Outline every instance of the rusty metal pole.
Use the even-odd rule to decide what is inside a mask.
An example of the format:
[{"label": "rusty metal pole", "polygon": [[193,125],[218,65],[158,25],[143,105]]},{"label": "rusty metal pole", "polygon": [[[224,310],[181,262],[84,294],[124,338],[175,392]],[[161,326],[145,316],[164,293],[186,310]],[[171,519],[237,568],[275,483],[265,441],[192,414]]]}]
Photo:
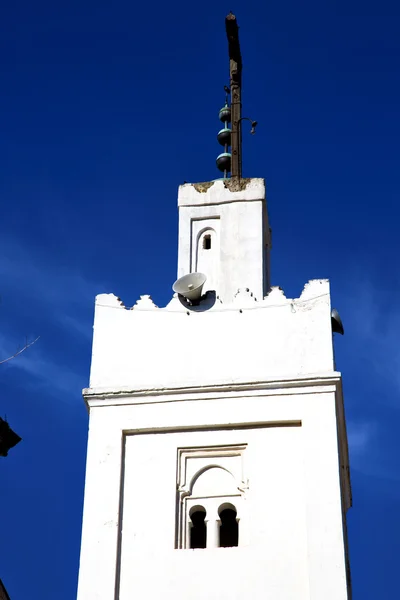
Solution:
[{"label": "rusty metal pole", "polygon": [[241,179],[241,93],[242,71],[242,61],[239,41],[238,26],[235,15],[231,13],[226,16],[225,23],[228,42],[230,65],[230,79],[231,101],[231,120],[232,124],[231,143],[231,152],[232,156],[231,165],[231,178]]}]

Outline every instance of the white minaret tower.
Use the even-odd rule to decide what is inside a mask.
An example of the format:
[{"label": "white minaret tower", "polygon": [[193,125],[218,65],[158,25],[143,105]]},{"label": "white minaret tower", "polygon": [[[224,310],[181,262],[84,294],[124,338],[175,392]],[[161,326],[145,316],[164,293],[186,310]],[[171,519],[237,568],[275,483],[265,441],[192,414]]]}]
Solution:
[{"label": "white minaret tower", "polygon": [[[174,286],[178,290],[166,307],[158,308],[148,296],[142,296],[130,310],[112,293],[96,297],[90,388],[83,390],[90,417],[78,600],[181,600],[244,600],[348,600],[351,596],[347,555],[346,512],[351,503],[346,431],[340,373],[335,370],[332,337],[339,324],[331,318],[329,283],[325,280],[308,281],[298,299],[287,299],[280,288],[269,286],[270,231],[267,216],[264,179],[242,179],[240,170],[229,179],[180,186],[178,195],[179,217],[178,278],[189,275]],[[240,152],[240,120],[232,123],[232,174],[235,167],[234,149]],[[230,38],[231,70],[231,94],[235,83],[234,44]],[[204,279],[196,271],[208,276],[202,291],[197,285]],[[232,93],[232,122],[235,113]]]}]

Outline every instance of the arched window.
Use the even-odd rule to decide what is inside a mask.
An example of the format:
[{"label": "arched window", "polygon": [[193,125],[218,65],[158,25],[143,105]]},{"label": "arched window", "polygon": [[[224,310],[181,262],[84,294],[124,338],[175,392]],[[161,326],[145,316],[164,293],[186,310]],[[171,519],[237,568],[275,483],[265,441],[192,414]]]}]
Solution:
[{"label": "arched window", "polygon": [[212,549],[228,547],[247,546],[249,542],[249,536],[247,512],[244,500],[248,485],[243,462],[243,455],[248,445],[233,445],[187,448],[178,449],[176,548],[181,549],[207,548]]},{"label": "arched window", "polygon": [[191,523],[190,534],[190,549],[206,548],[207,536],[207,532],[205,520],[206,514],[204,507],[200,506],[196,506],[191,509],[190,514]]},{"label": "arched window", "polygon": [[210,248],[211,250],[211,235],[209,234],[205,234],[203,238],[203,249],[209,250]]},{"label": "arched window", "polygon": [[220,524],[219,539],[219,547],[231,547],[238,546],[239,532],[237,517],[237,512],[234,506],[230,504],[223,504],[219,509]]}]

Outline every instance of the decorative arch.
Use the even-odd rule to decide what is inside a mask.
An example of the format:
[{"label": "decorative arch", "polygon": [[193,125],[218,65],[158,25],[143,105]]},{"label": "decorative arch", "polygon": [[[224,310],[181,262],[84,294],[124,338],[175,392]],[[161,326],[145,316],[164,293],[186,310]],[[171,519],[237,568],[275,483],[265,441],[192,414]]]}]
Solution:
[{"label": "decorative arch", "polygon": [[196,505],[190,508],[189,514],[190,522],[189,527],[190,525],[189,545],[190,549],[202,549],[206,548],[207,536],[207,531],[205,519],[206,519],[206,509],[201,505]]},{"label": "decorative arch", "polygon": [[195,271],[204,273],[207,275],[207,279],[204,290],[212,290],[216,291],[218,287],[220,259],[219,241],[217,231],[210,225],[204,227],[197,233],[195,249]]},{"label": "decorative arch", "polygon": [[[196,247],[199,248],[199,244],[203,239],[205,235],[209,235],[212,237],[216,237],[217,234],[214,228],[210,226],[206,226],[201,229],[197,234],[196,241]],[[212,244],[210,249],[212,249]]]},{"label": "decorative arch", "polygon": [[231,502],[225,502],[219,507],[218,512],[220,521],[219,532],[219,547],[233,547],[238,546],[239,540],[239,520],[236,507]]},{"label": "decorative arch", "polygon": [[[223,466],[216,464],[210,464],[200,469],[193,477],[189,485],[189,494],[193,494],[194,487],[195,487],[201,477],[209,471],[213,469],[218,469],[223,471],[229,475],[233,484],[232,489],[233,493],[237,493],[240,484],[237,483],[233,474],[230,470]],[[225,480],[228,481],[228,479]]]},{"label": "decorative arch", "polygon": [[248,486],[243,474],[243,455],[247,445],[237,445],[233,446],[178,449],[177,518],[176,548],[215,548],[241,545],[246,544],[247,532],[246,503],[243,502]]},{"label": "decorative arch", "polygon": [[236,511],[236,508],[232,503],[228,502],[224,502],[219,506],[218,511],[219,516],[221,516],[221,513],[225,510],[232,510]]}]

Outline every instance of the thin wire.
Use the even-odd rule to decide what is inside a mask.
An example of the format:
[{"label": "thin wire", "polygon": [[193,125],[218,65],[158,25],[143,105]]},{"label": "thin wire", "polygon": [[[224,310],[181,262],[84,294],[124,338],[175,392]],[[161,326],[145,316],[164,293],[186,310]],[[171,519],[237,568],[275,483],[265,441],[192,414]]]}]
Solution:
[{"label": "thin wire", "polygon": [[[288,303],[283,303],[271,305],[263,306],[259,302],[255,301],[255,306],[242,306],[234,307],[228,305],[226,308],[221,305],[221,310],[229,311],[227,310],[236,311],[240,308],[247,310],[276,308],[291,307],[292,309],[299,305],[303,305],[323,297],[329,296],[329,292],[303,300],[297,299],[286,299]],[[107,305],[97,304],[94,306],[98,307],[129,311],[135,309],[136,304],[131,307],[123,306],[111,306]],[[167,307],[161,308],[155,305],[153,308],[143,309],[139,309],[139,311],[152,311],[156,309],[166,312],[180,312],[175,310],[168,310]]]}]

